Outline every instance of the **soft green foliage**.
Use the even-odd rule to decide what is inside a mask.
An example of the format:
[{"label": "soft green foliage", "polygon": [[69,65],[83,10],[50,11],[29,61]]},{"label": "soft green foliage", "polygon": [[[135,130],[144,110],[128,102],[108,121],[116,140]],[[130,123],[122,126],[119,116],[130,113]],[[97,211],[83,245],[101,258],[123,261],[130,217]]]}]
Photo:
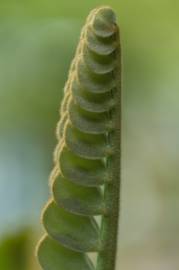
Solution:
[{"label": "soft green foliage", "polygon": [[16,234],[10,235],[6,238],[1,241],[0,246],[0,269],[7,270],[22,270],[27,269],[28,259],[29,256],[28,253],[30,249],[28,248],[29,236],[29,230],[25,230],[20,232],[16,232]]},{"label": "soft green foliage", "polygon": [[[65,93],[60,112],[61,117],[57,127],[57,135],[59,142],[56,148],[54,156],[55,166],[50,179],[52,197],[44,209],[42,219],[46,232],[38,247],[38,258],[43,269],[48,270],[66,269],[83,270],[114,270],[116,249],[119,205],[120,163],[120,120],[121,116],[120,101],[121,97],[120,90],[120,56],[119,33],[114,12],[108,6],[95,9],[91,12],[83,29],[75,57],[70,68],[69,77],[65,87]],[[86,253],[93,252],[98,253],[97,267],[93,265]],[[96,214],[102,216],[102,222],[99,226],[95,218]]]}]

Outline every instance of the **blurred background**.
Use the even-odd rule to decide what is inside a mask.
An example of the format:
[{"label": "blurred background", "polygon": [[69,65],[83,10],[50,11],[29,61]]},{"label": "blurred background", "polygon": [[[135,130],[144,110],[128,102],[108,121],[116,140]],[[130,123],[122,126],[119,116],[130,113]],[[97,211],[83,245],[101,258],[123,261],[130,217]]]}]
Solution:
[{"label": "blurred background", "polygon": [[122,182],[119,245],[117,270],[179,270],[179,179],[179,125],[178,121],[179,109],[179,79],[178,75],[179,53],[179,37],[178,33],[179,21],[179,2],[172,0],[139,0],[131,1],[127,0],[89,1],[79,0],[75,1],[39,0],[24,1],[20,0],[1,0],[0,5],[0,183],[0,270],[40,270],[34,255],[34,248],[42,232],[42,228],[40,224],[40,212],[49,195],[48,182],[48,177],[52,168],[52,153],[56,143],[55,132],[55,127],[59,117],[58,111],[61,100],[69,66],[79,38],[80,30],[90,10],[97,6],[106,4],[112,6],[117,14],[121,30],[123,57],[123,130],[122,153]]}]

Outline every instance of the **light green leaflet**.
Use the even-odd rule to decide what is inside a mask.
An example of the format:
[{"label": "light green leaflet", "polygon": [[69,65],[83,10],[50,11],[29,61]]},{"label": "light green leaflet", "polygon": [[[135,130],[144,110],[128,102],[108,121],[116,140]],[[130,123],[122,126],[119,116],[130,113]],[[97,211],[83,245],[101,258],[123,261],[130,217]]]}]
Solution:
[{"label": "light green leaflet", "polygon": [[[50,179],[51,183],[52,197],[42,212],[42,220],[46,233],[38,245],[37,252],[39,261],[43,270],[114,270],[116,253],[119,204],[120,172],[120,150],[121,118],[121,65],[120,54],[119,31],[114,12],[108,7],[100,7],[91,12],[82,31],[75,57],[71,65],[68,80],[65,87],[65,91],[60,113],[61,117],[57,127],[58,144],[54,156],[55,165]],[[95,252],[98,256],[96,266],[92,263],[88,256],[88,252]],[[101,226],[96,223],[96,215],[102,216]]]}]

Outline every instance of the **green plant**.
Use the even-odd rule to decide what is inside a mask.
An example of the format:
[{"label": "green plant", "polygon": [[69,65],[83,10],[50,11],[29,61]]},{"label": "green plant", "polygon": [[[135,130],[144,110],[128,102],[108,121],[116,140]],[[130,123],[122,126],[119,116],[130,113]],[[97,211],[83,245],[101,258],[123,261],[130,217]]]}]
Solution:
[{"label": "green plant", "polygon": [[23,270],[28,268],[29,256],[30,246],[29,248],[30,242],[29,240],[30,232],[28,229],[24,229],[20,231],[18,231],[7,236],[3,239],[1,237],[0,248],[0,269],[7,270]]},{"label": "green plant", "polygon": [[[60,112],[61,116],[57,129],[57,134],[59,142],[54,154],[55,166],[50,181],[52,193],[52,197],[43,211],[42,218],[46,234],[40,242],[37,251],[39,261],[43,269],[48,270],[90,270],[94,269],[101,270],[114,270],[116,253],[119,204],[120,168],[121,92],[121,69],[119,37],[119,33],[114,12],[108,7],[100,7],[91,12],[83,29],[75,57],[70,68],[69,77],[65,87],[65,93]],[[96,266],[93,265],[87,254],[94,251],[98,256]],[[95,220],[98,215],[103,217],[101,223]]]}]

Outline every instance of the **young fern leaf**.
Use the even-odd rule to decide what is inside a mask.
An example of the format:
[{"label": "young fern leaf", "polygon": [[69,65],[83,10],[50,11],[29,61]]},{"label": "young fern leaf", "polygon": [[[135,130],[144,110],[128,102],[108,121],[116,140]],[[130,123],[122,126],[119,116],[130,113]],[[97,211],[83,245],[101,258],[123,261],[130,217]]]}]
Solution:
[{"label": "young fern leaf", "polygon": [[[55,166],[50,179],[51,183],[52,197],[43,211],[42,219],[46,232],[37,249],[38,258],[43,270],[95,270],[114,270],[116,253],[119,204],[120,170],[121,90],[121,70],[119,32],[114,12],[108,7],[100,7],[91,12],[83,29],[75,57],[70,68],[69,77],[65,87],[65,91],[60,113],[61,117],[57,127],[57,135],[59,142],[56,148],[54,156]],[[87,254],[90,252],[96,252],[98,256],[97,265],[93,265]],[[96,221],[95,216],[102,215],[102,221],[100,227]]]}]

